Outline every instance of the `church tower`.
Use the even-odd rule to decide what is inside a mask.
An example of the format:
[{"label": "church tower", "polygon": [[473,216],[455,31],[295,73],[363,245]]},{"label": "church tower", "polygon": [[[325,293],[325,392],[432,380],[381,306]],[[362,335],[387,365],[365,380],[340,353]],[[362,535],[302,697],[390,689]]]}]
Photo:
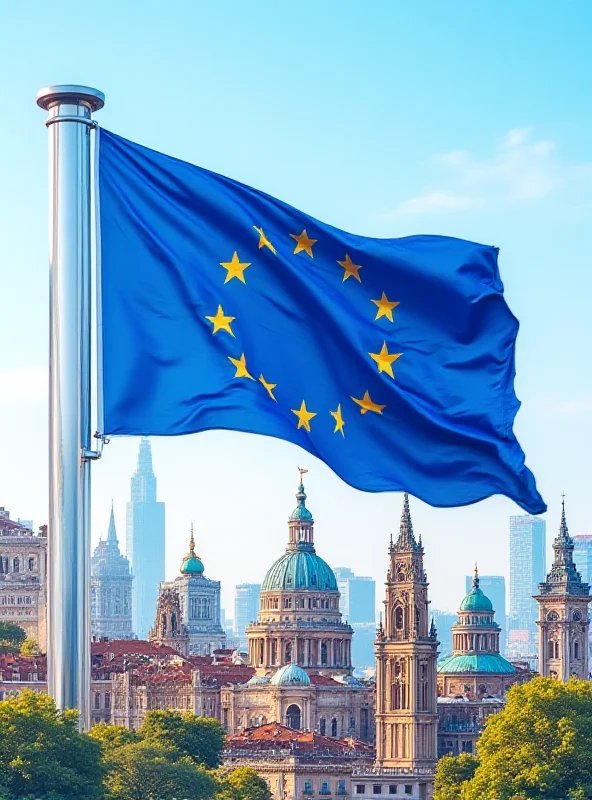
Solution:
[{"label": "church tower", "polygon": [[384,621],[380,625],[375,646],[377,663],[376,692],[376,736],[377,768],[435,769],[437,754],[437,682],[436,667],[438,642],[434,625],[428,626],[428,583],[423,564],[423,545],[414,537],[407,493],[405,493],[399,536],[394,544],[392,540],[389,549],[390,564],[387,576]]},{"label": "church tower", "polygon": [[554,562],[545,582],[539,584],[539,593],[535,598],[539,605],[539,671],[541,676],[566,681],[572,676],[588,679],[588,605],[590,601],[590,586],[582,581],[573,559],[574,543],[568,532],[563,498],[561,521],[559,532],[553,543]]}]

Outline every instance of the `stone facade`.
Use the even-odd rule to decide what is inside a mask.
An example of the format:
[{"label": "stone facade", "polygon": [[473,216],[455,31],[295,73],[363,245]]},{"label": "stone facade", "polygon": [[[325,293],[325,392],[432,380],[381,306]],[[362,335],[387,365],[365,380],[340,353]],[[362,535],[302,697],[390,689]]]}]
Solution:
[{"label": "stone facade", "polygon": [[545,582],[539,584],[539,593],[535,598],[539,605],[539,671],[542,676],[566,681],[572,676],[584,679],[589,678],[588,651],[590,586],[583,581],[573,561],[574,542],[569,535],[563,500],[560,530],[553,543],[554,562]]},{"label": "stone facade", "polygon": [[173,647],[185,656],[210,655],[216,650],[226,649],[226,635],[221,624],[221,582],[205,578],[203,562],[195,552],[195,544],[192,527],[188,555],[182,560],[179,576],[173,581],[160,583],[155,626],[149,631],[149,640],[156,643],[160,642]]},{"label": "stone facade", "polygon": [[36,641],[44,653],[47,646],[47,529],[45,525],[41,527],[38,534],[10,519],[9,512],[0,507],[0,620],[17,624],[24,629],[28,637]]},{"label": "stone facade", "polygon": [[125,639],[133,638],[132,623],[132,587],[133,577],[130,571],[128,559],[121,554],[117,537],[113,510],[112,506],[107,538],[98,543],[91,561],[91,633],[94,638]]}]

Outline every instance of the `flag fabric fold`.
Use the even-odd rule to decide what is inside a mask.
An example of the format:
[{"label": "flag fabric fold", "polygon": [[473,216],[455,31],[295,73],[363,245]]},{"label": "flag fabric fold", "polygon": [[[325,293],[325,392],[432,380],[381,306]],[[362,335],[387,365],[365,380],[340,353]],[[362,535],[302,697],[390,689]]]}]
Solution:
[{"label": "flag fabric fold", "polygon": [[101,129],[99,151],[100,341],[104,435],[177,435],[219,428],[267,435],[294,442],[322,460],[350,485],[365,491],[405,490],[435,506],[462,506],[496,494],[506,495],[532,514],[546,509],[512,428],[519,405],[514,393],[514,353],[518,324],[505,302],[495,248],[439,235],[378,239],[350,234],[323,223],[262,192],[206,170],[153,151]]}]

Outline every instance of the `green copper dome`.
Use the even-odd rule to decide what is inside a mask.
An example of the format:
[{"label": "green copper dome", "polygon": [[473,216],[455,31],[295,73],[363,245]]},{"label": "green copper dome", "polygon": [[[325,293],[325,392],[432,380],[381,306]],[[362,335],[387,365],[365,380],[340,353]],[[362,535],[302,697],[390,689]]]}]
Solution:
[{"label": "green copper dome", "polygon": [[204,566],[200,558],[195,554],[195,543],[193,533],[193,524],[191,530],[190,545],[189,552],[182,562],[180,569],[181,575],[202,575],[204,572]]},{"label": "green copper dome", "polygon": [[314,522],[312,514],[305,504],[307,496],[304,490],[304,487],[301,481],[296,496],[298,504],[290,516],[290,520],[304,520],[308,522]]},{"label": "green copper dome", "polygon": [[261,591],[286,590],[302,589],[307,590],[334,591],[338,590],[336,579],[332,570],[326,562],[314,552],[298,550],[289,550],[278,559],[269,570],[262,584]]},{"label": "green copper dome", "polygon": [[455,674],[512,674],[516,672],[516,668],[500,654],[482,653],[480,654],[464,654],[454,655],[445,660],[437,669],[438,673]]},{"label": "green copper dome", "polygon": [[459,609],[460,612],[486,612],[493,613],[493,608],[492,603],[479,587],[479,579],[477,567],[475,567],[475,571],[472,588],[463,600]]},{"label": "green copper dome", "polygon": [[294,685],[309,686],[311,683],[309,676],[301,667],[295,664],[289,664],[279,668],[271,678],[270,684],[276,686],[290,686]]}]

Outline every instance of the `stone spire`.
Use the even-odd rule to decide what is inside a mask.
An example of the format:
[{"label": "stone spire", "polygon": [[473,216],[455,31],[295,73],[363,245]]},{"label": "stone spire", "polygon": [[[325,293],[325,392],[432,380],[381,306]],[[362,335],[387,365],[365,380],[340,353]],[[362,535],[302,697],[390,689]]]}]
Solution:
[{"label": "stone spire", "polygon": [[589,584],[584,584],[573,560],[574,542],[569,535],[565,511],[564,494],[562,500],[562,510],[559,531],[553,543],[554,557],[553,564],[545,582],[538,585],[540,594],[570,594],[577,595],[582,594],[589,595]]},{"label": "stone spire", "polygon": [[396,542],[391,548],[397,552],[421,552],[422,546],[416,540],[414,535],[410,511],[408,493],[404,492],[404,501],[401,519],[399,536]]},{"label": "stone spire", "polygon": [[472,582],[473,589],[479,589],[479,580],[478,567],[477,563],[475,563],[474,572],[474,574]]},{"label": "stone spire", "polygon": [[118,541],[116,531],[114,516],[113,501],[112,501],[108,531],[107,540],[107,544],[112,544],[118,545]]}]

